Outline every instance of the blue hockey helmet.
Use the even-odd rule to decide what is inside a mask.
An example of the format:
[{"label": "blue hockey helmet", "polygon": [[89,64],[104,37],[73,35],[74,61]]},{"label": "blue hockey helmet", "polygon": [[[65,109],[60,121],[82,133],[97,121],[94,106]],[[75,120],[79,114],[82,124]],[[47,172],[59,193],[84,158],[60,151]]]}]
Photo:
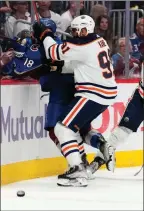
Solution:
[{"label": "blue hockey helmet", "polygon": [[56,28],[57,28],[56,24],[52,19],[46,18],[41,18],[40,21],[42,23],[50,29],[51,29],[54,34],[56,32]]}]

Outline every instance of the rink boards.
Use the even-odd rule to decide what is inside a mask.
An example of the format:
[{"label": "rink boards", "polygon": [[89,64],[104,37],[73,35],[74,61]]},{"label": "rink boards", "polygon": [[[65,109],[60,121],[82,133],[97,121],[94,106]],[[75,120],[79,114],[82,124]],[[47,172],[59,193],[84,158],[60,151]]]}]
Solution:
[{"label": "rink boards", "polygon": [[[53,143],[49,138],[44,128],[44,124],[45,120],[44,116],[48,99],[48,94],[40,100],[40,98],[44,93],[41,92],[40,87],[35,81],[31,82],[27,81],[28,82],[10,81],[1,81],[1,121],[0,129],[1,135],[1,183],[6,184],[17,181],[34,178],[48,176],[61,173],[67,168],[67,163]],[[118,123],[126,107],[127,102],[137,85],[138,85],[137,80],[124,80],[118,82],[118,96],[114,104],[107,109],[97,120],[93,121],[93,127],[101,132],[107,138],[112,130]],[[125,167],[138,166],[142,164],[143,160],[143,124],[141,124],[137,133],[132,134],[127,141],[127,142],[121,145],[116,154],[117,160],[117,167]],[[86,145],[86,150],[90,161],[92,159],[97,151]]]}]

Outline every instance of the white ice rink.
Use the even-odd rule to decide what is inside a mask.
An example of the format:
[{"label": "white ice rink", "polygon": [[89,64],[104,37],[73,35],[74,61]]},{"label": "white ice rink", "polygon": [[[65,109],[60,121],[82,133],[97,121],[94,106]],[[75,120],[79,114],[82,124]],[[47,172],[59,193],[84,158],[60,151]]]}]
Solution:
[{"label": "white ice rink", "polygon": [[[56,184],[56,177],[52,177],[25,181],[8,185],[1,188],[1,210],[143,210],[143,170],[138,176],[134,176],[135,172],[140,169],[140,167],[134,168],[116,169],[114,174],[105,170],[101,170],[96,173],[96,179],[90,182],[88,187],[84,188],[70,188],[58,187]],[[25,197],[20,198],[16,196],[17,190],[24,190],[26,194]]]}]

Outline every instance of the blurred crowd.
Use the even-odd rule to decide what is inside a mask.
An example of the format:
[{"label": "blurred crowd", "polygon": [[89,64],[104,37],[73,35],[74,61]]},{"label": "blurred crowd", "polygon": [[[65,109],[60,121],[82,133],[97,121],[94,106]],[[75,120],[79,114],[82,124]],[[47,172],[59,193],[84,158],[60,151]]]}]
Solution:
[{"label": "blurred crowd", "polygon": [[[126,41],[125,37],[113,36],[112,22],[110,14],[107,8],[103,5],[97,3],[91,7],[90,14],[86,11],[85,5],[83,1],[78,2],[74,1],[63,2],[61,1],[39,1],[35,3],[37,8],[39,18],[49,18],[53,20],[56,24],[59,31],[70,33],[70,25],[73,18],[80,14],[89,14],[93,18],[95,22],[95,32],[104,38],[107,42],[110,48],[110,53],[112,61],[114,67],[114,71],[116,78],[123,78],[125,74],[125,61]],[[1,19],[0,35],[10,38],[18,37],[21,38],[26,36],[26,33],[23,34],[23,32],[31,32],[31,25],[37,17],[36,15],[32,15],[31,4],[30,2],[24,1],[0,1],[0,21]],[[130,36],[129,43],[129,78],[139,78],[141,71],[141,59],[140,61],[141,54],[144,54],[144,18],[140,17],[136,23],[135,28],[135,33]],[[1,44],[0,49],[0,65],[1,71],[3,66],[7,64],[14,56],[14,52],[11,50],[7,52],[4,52],[4,48]],[[61,32],[59,35],[61,39],[65,39],[65,36],[61,36]]]}]

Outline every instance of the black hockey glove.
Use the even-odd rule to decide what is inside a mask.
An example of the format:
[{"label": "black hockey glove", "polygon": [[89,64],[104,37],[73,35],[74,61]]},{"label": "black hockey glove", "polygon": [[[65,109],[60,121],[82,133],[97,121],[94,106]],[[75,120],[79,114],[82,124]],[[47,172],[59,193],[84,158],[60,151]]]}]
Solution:
[{"label": "black hockey glove", "polygon": [[38,41],[43,42],[44,39],[48,36],[52,37],[53,38],[54,38],[54,34],[52,33],[51,29],[50,29],[47,27],[42,23],[35,22],[33,26],[33,30],[34,34],[33,35]]}]

